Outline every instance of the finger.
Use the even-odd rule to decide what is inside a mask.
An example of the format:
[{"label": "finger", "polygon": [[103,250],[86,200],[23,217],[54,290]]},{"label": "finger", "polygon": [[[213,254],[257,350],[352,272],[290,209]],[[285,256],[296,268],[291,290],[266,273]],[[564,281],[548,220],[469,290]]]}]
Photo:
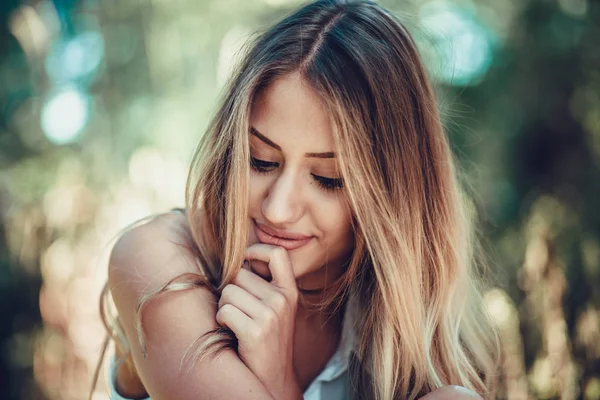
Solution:
[{"label": "finger", "polygon": [[269,296],[273,290],[276,290],[275,287],[254,272],[245,269],[241,269],[233,280],[232,283],[242,288],[254,296],[258,299],[262,301],[269,297]]},{"label": "finger", "polygon": [[255,260],[249,261],[248,259],[247,262],[249,266],[249,270],[253,272],[266,281],[271,282],[273,278],[272,274],[270,270],[267,262]]},{"label": "finger", "polygon": [[264,280],[268,282],[272,281],[272,276],[267,263],[262,261],[254,260],[251,261],[246,259],[243,264],[242,268],[252,272]]},{"label": "finger", "polygon": [[[250,271],[242,270],[238,274],[234,280],[234,284],[257,298],[268,310],[261,309],[257,314],[261,322],[271,322],[274,315],[270,312],[274,312],[276,316],[281,315],[289,310],[289,305],[297,304],[298,298],[298,294],[297,290],[293,291],[288,291],[266,282],[262,278]],[[253,314],[252,318],[256,319]]]},{"label": "finger", "polygon": [[243,312],[236,307],[230,304],[226,304],[218,310],[216,316],[216,320],[220,325],[229,328],[240,340],[240,337],[244,337],[253,329],[255,329],[255,322]]},{"label": "finger", "polygon": [[219,309],[227,304],[231,304],[241,311],[253,320],[261,321],[271,317],[272,311],[269,307],[258,299],[253,295],[244,289],[234,284],[227,284],[223,290],[218,305]]},{"label": "finger", "polygon": [[266,262],[273,278],[271,283],[281,288],[296,290],[297,288],[296,282],[292,267],[287,250],[281,247],[260,243],[249,246],[246,250],[246,259],[251,260],[256,260]]}]

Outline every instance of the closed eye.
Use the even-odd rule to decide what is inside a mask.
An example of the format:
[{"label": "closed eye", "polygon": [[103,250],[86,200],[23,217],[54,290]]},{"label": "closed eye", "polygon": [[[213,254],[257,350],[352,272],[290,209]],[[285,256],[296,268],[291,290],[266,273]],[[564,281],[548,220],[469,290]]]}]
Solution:
[{"label": "closed eye", "polygon": [[251,156],[250,158],[250,162],[252,169],[259,173],[266,173],[271,171],[279,166],[279,163],[274,162],[270,162],[263,160],[261,160]]},{"label": "closed eye", "polygon": [[341,178],[328,178],[313,174],[311,174],[312,176],[319,185],[322,188],[328,191],[332,191],[343,188],[343,179]]},{"label": "closed eye", "polygon": [[[312,178],[316,181],[319,187],[327,191],[334,191],[340,189],[344,187],[343,180],[342,178],[329,178],[314,174],[311,174]],[[271,162],[255,158],[256,157],[251,156],[250,159],[251,168],[255,171],[261,174],[265,174],[270,172],[274,170],[279,167],[279,163],[275,162]]]}]

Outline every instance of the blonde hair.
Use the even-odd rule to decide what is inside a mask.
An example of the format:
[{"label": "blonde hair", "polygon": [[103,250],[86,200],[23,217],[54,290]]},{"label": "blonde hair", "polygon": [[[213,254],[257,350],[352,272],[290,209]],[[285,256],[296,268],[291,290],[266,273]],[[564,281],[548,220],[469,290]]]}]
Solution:
[{"label": "blonde hair", "polygon": [[[321,97],[331,117],[338,160],[354,219],[355,248],[345,274],[323,293],[323,302],[317,306],[341,305],[351,294],[358,299],[357,343],[350,366],[351,392],[355,398],[382,399],[415,398],[444,385],[462,385],[490,399],[495,394],[498,353],[498,338],[483,306],[474,269],[473,219],[459,183],[453,157],[441,123],[434,94],[412,38],[396,17],[375,2],[366,0],[322,0],[305,5],[257,37],[244,56],[230,82],[218,110],[201,141],[190,170],[186,194],[189,225],[203,272],[171,282],[140,299],[137,324],[141,346],[145,340],[140,318],[146,304],[164,291],[188,289],[205,285],[217,293],[234,278],[242,265],[247,233],[249,162],[248,128],[253,98],[274,80],[297,71]],[[221,328],[198,339],[189,352],[189,363],[236,343],[232,332]]]}]

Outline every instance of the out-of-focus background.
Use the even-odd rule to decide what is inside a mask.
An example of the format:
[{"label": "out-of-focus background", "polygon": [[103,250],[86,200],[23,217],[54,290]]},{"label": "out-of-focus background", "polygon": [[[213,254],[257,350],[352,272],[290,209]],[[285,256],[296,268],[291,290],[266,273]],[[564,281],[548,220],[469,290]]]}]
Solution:
[{"label": "out-of-focus background", "polygon": [[[106,262],[113,238],[126,225],[146,215],[183,205],[184,181],[192,150],[206,125],[241,44],[249,34],[277,20],[301,2],[291,0],[1,0],[0,13],[0,399],[85,399],[105,332],[99,317],[98,298],[106,277]],[[484,298],[502,332],[504,357],[502,399],[600,399],[600,4],[593,0],[387,0],[381,2],[403,18],[415,36],[438,89],[447,129],[481,221],[480,231],[496,285]],[[106,400],[105,373],[93,398]]]}]

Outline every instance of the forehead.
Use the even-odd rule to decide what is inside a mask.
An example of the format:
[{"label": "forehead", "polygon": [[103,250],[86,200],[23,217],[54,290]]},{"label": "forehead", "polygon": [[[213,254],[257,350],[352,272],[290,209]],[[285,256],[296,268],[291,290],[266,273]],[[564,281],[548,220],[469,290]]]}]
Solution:
[{"label": "forehead", "polygon": [[278,79],[257,94],[252,106],[250,124],[263,134],[283,148],[301,146],[297,150],[317,152],[333,151],[333,138],[330,118],[321,99],[316,91],[297,73],[293,73]]}]

